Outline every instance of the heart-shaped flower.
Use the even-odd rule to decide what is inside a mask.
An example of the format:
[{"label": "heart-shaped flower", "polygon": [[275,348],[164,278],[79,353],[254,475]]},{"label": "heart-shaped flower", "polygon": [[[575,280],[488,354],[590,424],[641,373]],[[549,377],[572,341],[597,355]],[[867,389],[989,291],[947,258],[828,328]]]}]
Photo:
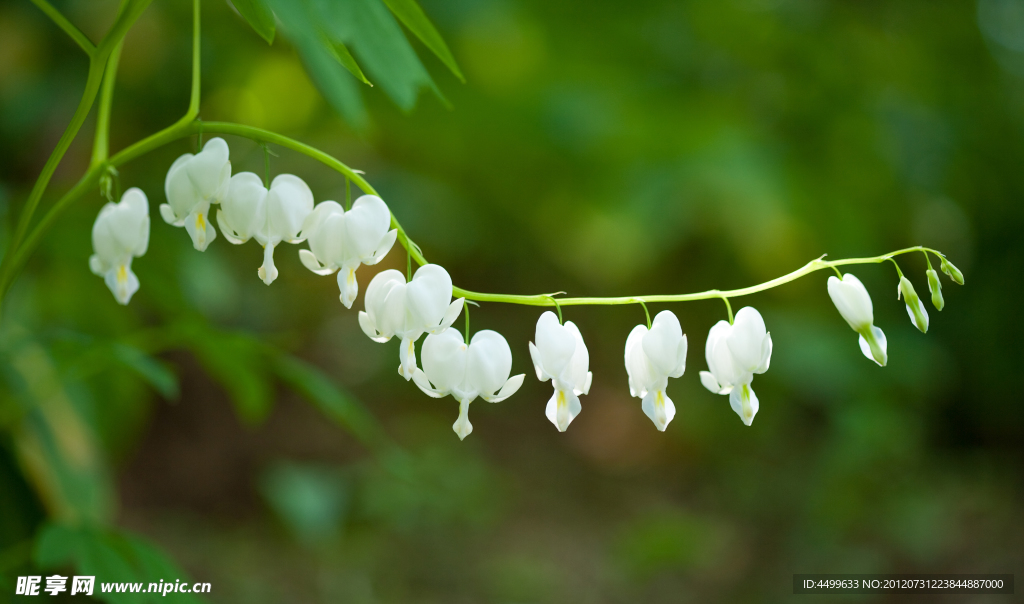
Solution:
[{"label": "heart-shaped flower", "polygon": [[730,394],[730,405],[746,425],[750,426],[759,408],[759,402],[750,385],[754,374],[761,374],[768,370],[772,351],[772,339],[759,312],[751,307],[745,307],[736,313],[734,322],[730,325],[727,321],[720,321],[710,330],[706,345],[706,359],[710,370],[700,372],[700,378],[703,385],[714,394]]},{"label": "heart-shaped flower", "polygon": [[217,221],[226,238],[233,244],[241,244],[253,238],[264,247],[264,263],[258,270],[258,275],[268,286],[279,276],[273,258],[275,247],[283,241],[289,243],[300,243],[304,240],[300,235],[303,224],[313,209],[313,195],[307,184],[299,177],[288,174],[277,175],[267,190],[259,177],[252,172],[243,172],[232,177],[225,197],[217,214]]},{"label": "heart-shaped flower", "polygon": [[197,250],[204,251],[216,236],[216,230],[208,223],[210,204],[221,202],[226,194],[231,173],[228,144],[220,137],[209,140],[200,153],[194,155],[189,153],[181,155],[169,168],[165,181],[165,192],[168,203],[160,205],[160,213],[166,223],[179,227],[184,226]]},{"label": "heart-shaped flower", "polygon": [[418,269],[410,282],[406,283],[405,276],[399,271],[391,269],[378,273],[370,282],[364,299],[365,311],[360,311],[358,316],[361,329],[374,341],[385,342],[396,336],[402,338],[399,373],[407,379],[411,379],[416,368],[415,342],[424,332],[439,334],[449,327],[459,315],[463,304],[463,298],[452,301],[452,281],[446,270],[439,265],[427,264]]},{"label": "heart-shaped flower", "polygon": [[93,226],[92,235],[94,253],[89,260],[90,269],[95,274],[102,277],[117,301],[123,305],[127,305],[132,296],[139,288],[139,280],[130,268],[133,257],[141,257],[147,250],[150,231],[150,222],[147,197],[139,188],[131,188],[124,193],[119,203],[107,203],[101,210]]},{"label": "heart-shaped flower", "polygon": [[545,311],[538,320],[535,335],[536,344],[530,341],[529,348],[538,379],[543,382],[551,380],[555,390],[545,409],[545,416],[563,433],[581,410],[580,395],[589,393],[593,375],[589,370],[589,353],[578,328],[573,322],[568,321],[562,326],[553,312]]},{"label": "heart-shaped flower", "polygon": [[358,286],[355,273],[360,264],[373,265],[378,263],[391,249],[397,238],[397,229],[390,229],[391,215],[386,204],[378,196],[365,195],[358,198],[347,213],[337,202],[325,201],[318,204],[306,220],[301,234],[308,239],[310,250],[299,250],[301,262],[315,274],[327,275],[339,270],[338,279],[341,302],[350,309],[358,293]]},{"label": "heart-shaped flower", "polygon": [[461,440],[473,431],[473,427],[468,418],[469,404],[478,397],[493,403],[501,402],[516,392],[523,382],[525,375],[521,374],[511,377],[512,355],[507,341],[499,333],[489,330],[483,330],[476,333],[467,345],[458,330],[447,328],[440,333],[428,335],[423,344],[422,357],[423,369],[415,368],[414,381],[423,392],[434,398],[440,398],[450,395],[460,402],[460,415],[452,427]]},{"label": "heart-shaped flower", "polygon": [[650,329],[643,325],[637,325],[628,336],[625,349],[625,360],[631,396],[642,398],[642,409],[660,431],[664,431],[675,415],[676,411],[673,401],[666,394],[668,379],[681,377],[685,371],[685,362],[687,350],[687,339],[675,314],[670,311],[662,311],[655,317]]}]

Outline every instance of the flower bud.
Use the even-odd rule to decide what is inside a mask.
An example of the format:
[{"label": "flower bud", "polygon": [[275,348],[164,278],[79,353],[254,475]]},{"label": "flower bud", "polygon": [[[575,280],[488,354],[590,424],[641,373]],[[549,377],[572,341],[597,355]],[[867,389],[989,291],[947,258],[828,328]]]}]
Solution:
[{"label": "flower bud", "polygon": [[960,270],[956,267],[943,256],[941,259],[941,268],[942,272],[949,276],[954,282],[960,285],[964,285],[964,280],[963,275]]},{"label": "flower bud", "polygon": [[898,290],[898,299],[902,296],[906,304],[908,313],[913,323],[922,333],[926,333],[929,325],[929,319],[928,314],[914,288],[911,282],[905,277],[901,275]]},{"label": "flower bud", "polygon": [[932,303],[935,308],[940,311],[944,308],[944,300],[941,291],[941,283],[939,279],[938,274],[934,269],[928,269],[926,272],[928,280],[929,288],[932,298]]}]

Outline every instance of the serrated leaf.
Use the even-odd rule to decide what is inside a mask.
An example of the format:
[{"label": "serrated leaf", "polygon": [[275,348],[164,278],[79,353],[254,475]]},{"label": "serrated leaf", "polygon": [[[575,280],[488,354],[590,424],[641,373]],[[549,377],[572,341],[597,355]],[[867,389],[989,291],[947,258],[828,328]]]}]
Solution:
[{"label": "serrated leaf", "polygon": [[264,0],[230,0],[233,5],[238,12],[248,23],[258,35],[265,40],[268,44],[272,44],[275,36],[275,29],[276,25],[273,13],[267,5]]},{"label": "serrated leaf", "polygon": [[429,48],[452,72],[461,82],[466,81],[446,43],[419,5],[415,0],[383,0],[393,14]]}]

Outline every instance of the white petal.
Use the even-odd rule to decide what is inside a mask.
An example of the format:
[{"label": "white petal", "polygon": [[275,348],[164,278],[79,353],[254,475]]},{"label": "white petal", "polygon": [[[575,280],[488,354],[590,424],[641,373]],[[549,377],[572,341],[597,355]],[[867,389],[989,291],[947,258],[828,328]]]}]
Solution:
[{"label": "white petal", "polygon": [[348,268],[343,268],[338,273],[338,282],[340,290],[340,300],[346,308],[351,308],[358,294],[358,284],[356,279],[355,270]]},{"label": "white petal", "polygon": [[225,218],[222,209],[218,209],[217,214],[217,222],[225,239],[231,243],[237,245],[245,243],[249,238],[241,238],[235,233],[233,233]]},{"label": "white petal", "polygon": [[583,387],[578,394],[582,394],[586,395],[588,394],[592,384],[592,379],[593,377],[592,372],[588,372],[584,382]]},{"label": "white petal", "polygon": [[372,340],[379,343],[383,343],[390,340],[392,336],[384,336],[379,333],[376,328],[371,317],[365,311],[360,311],[358,314],[359,325],[366,335]]},{"label": "white petal", "polygon": [[[223,190],[225,178],[225,167],[229,167],[229,148],[223,138],[215,137],[206,142],[201,152],[197,154],[185,163],[184,167],[196,191],[200,197],[208,202],[217,203],[217,194]],[[230,171],[226,174],[230,178]]]},{"label": "white petal", "polygon": [[539,352],[536,346],[533,342],[529,342],[529,350],[538,380],[542,382],[549,380],[551,376],[545,373],[539,361]]},{"label": "white petal", "polygon": [[680,342],[683,336],[680,324],[675,314],[668,310],[658,313],[653,322],[650,331],[643,337],[642,342],[643,351],[652,367],[661,375],[669,376],[678,368],[678,353]]},{"label": "white petal", "polygon": [[536,325],[535,334],[536,345],[540,363],[546,374],[553,376],[560,376],[565,368],[570,362],[576,347],[576,340],[573,333],[560,324],[555,313],[546,310],[539,318]]},{"label": "white petal", "polygon": [[272,182],[266,199],[267,225],[266,236],[271,237],[278,237],[282,240],[295,243],[300,241],[298,236],[306,219],[313,209],[314,203],[313,195],[307,184],[299,177],[289,174],[279,174]]},{"label": "white petal", "polygon": [[480,395],[491,395],[503,387],[510,375],[512,363],[512,357],[510,348],[504,337],[492,330],[482,330],[473,335],[469,345],[466,369],[467,384]]},{"label": "white petal", "polygon": [[423,369],[432,384],[440,391],[450,392],[462,386],[466,378],[467,368],[467,354],[468,348],[461,335],[457,330],[450,328],[439,334],[432,334],[427,336],[422,347],[422,361]]},{"label": "white petal", "polygon": [[389,252],[395,244],[397,237],[397,230],[391,230],[386,234],[379,243],[372,257],[363,260],[363,263],[367,265],[374,265],[380,262]]},{"label": "white petal", "polygon": [[325,265],[336,268],[345,264],[350,260],[346,251],[346,236],[345,226],[346,218],[344,210],[336,201],[325,201],[316,205],[314,209],[305,219],[299,236],[308,239],[311,252]]},{"label": "white petal", "polygon": [[767,333],[763,319],[758,311],[751,307],[744,307],[737,312],[730,332],[726,338],[728,348],[737,366],[745,372],[751,372],[761,365],[763,349],[762,345]]},{"label": "white petal", "polygon": [[560,389],[556,389],[546,405],[545,414],[551,423],[561,432],[565,432],[567,428],[572,421],[581,411],[581,405],[578,397],[572,392],[568,392]]},{"label": "white petal", "polygon": [[517,392],[521,386],[525,378],[525,374],[518,374],[509,378],[497,393],[492,395],[488,394],[480,395],[484,400],[491,403],[498,403],[505,400]]},{"label": "white petal", "polygon": [[94,254],[89,257],[89,266],[92,273],[98,276],[104,276],[108,270],[108,267],[98,255]]},{"label": "white petal", "polygon": [[258,270],[258,275],[266,285],[270,285],[278,276],[278,271],[275,266],[273,256],[275,245],[271,243],[264,246],[264,260],[263,264]]},{"label": "white petal", "polygon": [[468,410],[470,401],[462,401],[460,404],[460,410],[459,417],[453,425],[453,429],[461,441],[473,431],[473,427],[468,418]]},{"label": "white petal", "polygon": [[723,389],[716,379],[713,374],[707,371],[701,371],[699,374],[700,380],[703,386],[713,393],[718,394],[722,394]]},{"label": "white petal", "polygon": [[578,327],[571,321],[567,321],[563,328],[573,335],[575,342],[575,348],[571,360],[562,376],[574,392],[580,393],[590,388],[586,385],[590,378],[589,365],[589,353]]},{"label": "white petal", "polygon": [[167,224],[179,227],[184,225],[184,219],[179,219],[174,213],[172,207],[168,204],[161,204],[159,207],[160,215]]},{"label": "white petal", "polygon": [[200,204],[194,211],[185,218],[185,227],[193,242],[195,250],[204,251],[208,246],[216,237],[216,231],[210,223],[209,225],[207,215],[208,205],[204,204]]},{"label": "white petal", "polygon": [[753,390],[748,385],[744,385],[733,390],[730,394],[730,404],[733,410],[738,414],[745,425],[750,426],[759,408],[759,402]]},{"label": "white petal", "polygon": [[[862,331],[859,337],[859,345],[862,352],[866,357],[874,361],[880,366],[885,366],[887,362],[887,343],[886,338],[882,330],[876,326],[871,325],[867,330]],[[871,344],[865,337],[865,333],[875,345],[875,349],[873,352]]]},{"label": "white petal", "polygon": [[416,368],[413,374],[413,382],[426,394],[434,398],[442,398],[447,395],[447,393],[434,389],[431,385],[423,370]]},{"label": "white petal", "polygon": [[[451,311],[450,306],[452,295],[452,282],[450,276],[443,267],[432,264],[426,264],[418,269],[407,286],[406,296],[408,312],[419,324],[423,330],[435,330],[447,319]],[[456,315],[450,319],[453,323]]]},{"label": "white petal", "polygon": [[312,272],[318,275],[324,276],[332,274],[339,269],[327,267],[320,264],[316,257],[310,250],[300,249],[299,254],[300,260],[304,266]]},{"label": "white petal", "polygon": [[[415,338],[403,338],[400,350],[400,366],[399,371],[402,376],[407,380],[411,379],[417,367],[415,352]],[[428,377],[431,375],[428,372]]]},{"label": "white petal", "polygon": [[364,195],[355,200],[350,211],[346,213],[346,233],[353,255],[361,261],[368,260],[373,258],[383,239],[388,233],[391,223],[391,214],[386,204],[379,197],[372,195]]},{"label": "white petal", "polygon": [[438,333],[450,327],[458,317],[464,306],[465,302],[465,298],[460,298],[451,302],[447,308],[441,320],[440,324],[428,331],[431,333]]},{"label": "white petal", "polygon": [[761,361],[757,368],[754,371],[754,373],[762,374],[766,372],[769,368],[773,345],[770,333],[768,333],[762,342],[761,351]]},{"label": "white petal", "polygon": [[251,172],[241,172],[230,178],[226,194],[221,202],[221,209],[218,213],[218,223],[225,234],[231,233],[234,239],[244,241],[256,236],[264,234],[267,221],[267,205],[268,191],[259,176]]},{"label": "white petal", "polygon": [[138,291],[140,284],[138,279],[131,269],[130,260],[126,263],[122,263],[110,268],[105,277],[105,282],[119,304],[123,305],[127,305],[134,293]]},{"label": "white petal", "polygon": [[854,275],[846,273],[841,280],[834,276],[829,277],[827,285],[830,297],[842,316],[856,332],[873,323],[873,309],[870,297],[865,287]]},{"label": "white petal", "polygon": [[676,414],[676,410],[673,402],[662,389],[648,393],[642,400],[642,409],[647,416],[653,421],[659,431],[664,431]]},{"label": "white petal", "polygon": [[642,343],[644,337],[648,332],[646,325],[637,325],[631,331],[626,341],[624,359],[625,365],[630,382],[631,395],[642,397],[650,390],[656,380],[649,362],[643,350]]}]

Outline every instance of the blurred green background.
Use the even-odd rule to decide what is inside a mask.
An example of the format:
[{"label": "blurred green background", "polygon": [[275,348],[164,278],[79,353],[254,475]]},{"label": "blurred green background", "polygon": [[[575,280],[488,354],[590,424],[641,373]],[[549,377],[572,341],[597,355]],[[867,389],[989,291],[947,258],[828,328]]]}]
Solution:
[{"label": "blurred green background", "polygon": [[[1020,393],[1024,248],[1024,3],[1018,0],[849,2],[818,0],[643,1],[422,0],[467,78],[463,85],[419,41],[412,44],[451,109],[424,85],[415,108],[405,112],[381,87],[362,87],[367,124],[354,129],[324,100],[286,37],[268,47],[223,0],[203,5],[203,119],[239,121],[294,136],[364,171],[429,259],[447,267],[457,284],[477,291],[622,295],[737,288],[779,276],[826,252],[830,258],[873,255],[920,243],[944,251],[965,273],[965,288],[943,279],[946,306],[923,336],[909,322],[891,265],[855,267],[874,298],[876,322],[889,337],[889,366],[870,363],[825,293],[825,272],[735,303],[759,308],[776,343],[770,371],[754,381],[762,409],[750,428],[698,382],[707,330],[725,315],[719,301],[673,305],[691,342],[688,372],[668,388],[679,412],[665,434],[658,433],[629,394],[621,355],[628,330],[644,320],[640,307],[565,308],[588,343],[595,385],[568,432],[560,435],[542,414],[551,386],[534,381],[527,348],[539,310],[490,303],[472,311],[473,329],[496,328],[507,337],[526,385],[507,402],[471,407],[475,431],[461,444],[450,428],[458,412],[454,399],[432,400],[396,375],[397,343],[374,344],[361,333],[353,311],[339,305],[336,281],[304,270],[292,245],[277,250],[281,277],[269,289],[256,277],[261,250],[217,239],[204,254],[157,216],[166,168],[196,140],[180,141],[122,167],[121,187],[140,186],[149,196],[153,226],[149,252],[132,265],[143,286],[126,309],[88,269],[91,224],[105,199],[91,193],[61,219],[9,294],[0,326],[0,591],[6,599],[17,575],[99,568],[100,581],[192,577],[213,584],[209,602],[594,602],[756,602],[788,599],[796,572],[1015,572],[1024,570],[1022,478],[1024,407]],[[7,231],[78,101],[87,65],[80,51],[28,1],[0,3],[0,211]],[[113,110],[112,147],[115,151],[178,119],[189,99],[190,2],[155,0],[126,39]],[[307,158],[276,148],[270,171],[306,178],[318,200],[344,198],[344,178]],[[72,0],[55,4],[96,41],[117,9],[113,0]],[[44,208],[88,167],[92,135],[88,124],[58,170]],[[229,137],[234,171],[263,170],[263,151],[250,140]],[[901,267],[927,299],[923,257],[901,257]],[[129,567],[104,565],[105,552],[120,552]],[[405,268],[398,246],[380,268]],[[362,290],[378,267],[358,271]]]}]

